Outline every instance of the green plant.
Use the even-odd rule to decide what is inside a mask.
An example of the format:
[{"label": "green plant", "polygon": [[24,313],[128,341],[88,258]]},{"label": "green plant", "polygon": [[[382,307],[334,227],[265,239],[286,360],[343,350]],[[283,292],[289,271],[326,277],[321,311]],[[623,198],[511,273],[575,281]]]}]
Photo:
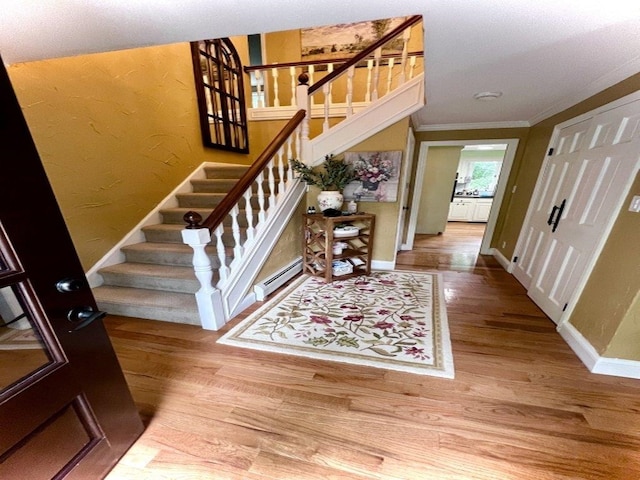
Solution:
[{"label": "green plant", "polygon": [[341,159],[336,158],[332,155],[326,155],[323,163],[315,167],[310,167],[295,158],[289,161],[292,169],[299,174],[303,181],[310,185],[316,186],[323,190],[338,190],[342,191],[347,184],[356,179],[355,173],[352,167]]}]

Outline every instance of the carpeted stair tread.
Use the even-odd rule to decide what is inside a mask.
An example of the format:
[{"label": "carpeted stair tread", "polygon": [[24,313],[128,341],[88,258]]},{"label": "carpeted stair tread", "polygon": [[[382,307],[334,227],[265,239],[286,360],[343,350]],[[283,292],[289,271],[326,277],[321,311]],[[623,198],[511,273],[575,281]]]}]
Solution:
[{"label": "carpeted stair tread", "polygon": [[199,325],[200,321],[195,296],[191,294],[112,286],[102,286],[92,289],[99,309],[111,314],[169,321]]},{"label": "carpeted stair tread", "polygon": [[162,265],[143,263],[125,262],[100,269],[99,273],[103,277],[105,285],[126,287],[130,287],[186,293],[195,293],[200,287],[199,283],[195,276],[193,267],[189,266]]},{"label": "carpeted stair tread", "polygon": [[[121,249],[125,256],[128,262],[143,263],[155,263],[165,265],[192,266],[193,250],[187,245],[179,243],[165,243],[145,242],[126,246]],[[215,246],[209,244],[205,249],[211,260],[213,268],[217,268],[219,265]]]}]

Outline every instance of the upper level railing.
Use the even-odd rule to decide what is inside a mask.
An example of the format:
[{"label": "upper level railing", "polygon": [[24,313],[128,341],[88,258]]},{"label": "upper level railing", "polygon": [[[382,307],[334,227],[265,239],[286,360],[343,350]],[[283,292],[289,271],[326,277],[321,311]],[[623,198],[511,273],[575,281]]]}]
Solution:
[{"label": "upper level railing", "polygon": [[[328,117],[347,117],[401,85],[423,71],[423,50],[408,51],[412,27],[421,22],[422,16],[412,16],[380,39],[350,59],[339,59],[293,62],[244,67],[244,70],[255,77],[252,81],[256,88],[253,99],[253,108],[250,115],[253,120],[273,118],[279,108],[285,112],[290,108],[298,108],[296,97],[296,89],[300,74],[305,72],[308,76],[311,116],[325,118],[324,130],[328,129]],[[398,45],[400,39],[402,48],[390,53],[383,53],[384,48],[393,42]],[[260,109],[270,110],[268,114]]]}]

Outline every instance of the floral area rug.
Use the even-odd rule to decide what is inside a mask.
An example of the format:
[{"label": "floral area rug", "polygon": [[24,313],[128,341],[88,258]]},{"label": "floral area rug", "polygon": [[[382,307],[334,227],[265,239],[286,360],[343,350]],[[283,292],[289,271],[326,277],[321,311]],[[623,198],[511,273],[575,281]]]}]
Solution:
[{"label": "floral area rug", "polygon": [[218,340],[222,344],[267,351],[447,378],[455,377],[446,314],[442,282],[440,274],[402,271],[384,271],[327,284],[321,279],[304,275]]}]

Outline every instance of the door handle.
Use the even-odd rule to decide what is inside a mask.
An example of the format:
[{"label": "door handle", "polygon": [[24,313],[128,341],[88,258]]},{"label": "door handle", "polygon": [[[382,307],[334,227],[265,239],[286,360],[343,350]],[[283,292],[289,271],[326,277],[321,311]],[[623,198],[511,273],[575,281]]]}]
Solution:
[{"label": "door handle", "polygon": [[84,306],[82,307],[76,307],[71,309],[67,314],[67,318],[75,327],[68,331],[71,333],[77,331],[87,326],[96,320],[104,318],[107,314],[106,312],[98,311],[94,310],[92,306]]},{"label": "door handle", "polygon": [[78,291],[87,286],[85,279],[73,278],[65,278],[60,280],[56,283],[56,289],[61,293],[68,293]]},{"label": "door handle", "polygon": [[555,232],[557,228],[563,212],[566,203],[566,199],[564,199],[561,204],[558,208],[558,212],[552,227],[552,233],[554,233]]},{"label": "door handle", "polygon": [[554,206],[548,219],[547,223],[548,225],[552,225],[554,222],[554,216],[557,211],[559,208],[558,206]]}]

